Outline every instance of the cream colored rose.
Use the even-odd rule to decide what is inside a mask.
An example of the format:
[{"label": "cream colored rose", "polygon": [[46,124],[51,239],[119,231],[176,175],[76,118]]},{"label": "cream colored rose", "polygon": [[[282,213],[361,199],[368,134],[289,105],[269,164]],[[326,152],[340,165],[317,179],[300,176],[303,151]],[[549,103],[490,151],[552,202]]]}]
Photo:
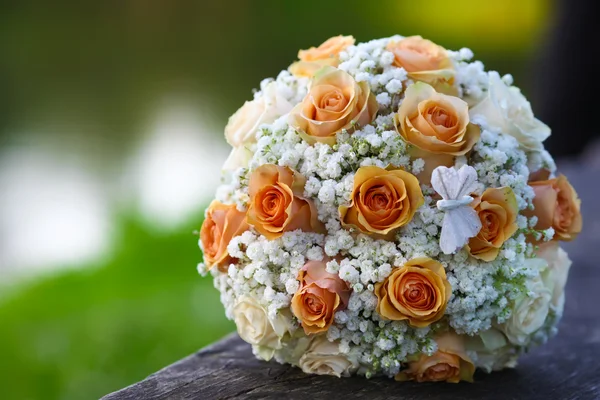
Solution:
[{"label": "cream colored rose", "polygon": [[[549,311],[550,305],[552,298],[552,289],[547,287],[541,276],[537,276],[530,282],[529,293],[520,294],[515,301],[511,315],[503,326],[503,330],[509,341],[514,344],[521,346],[526,345],[530,340],[531,335],[543,326]],[[537,259],[530,259],[528,262],[539,264],[546,264],[545,260]]]},{"label": "cream colored rose", "polygon": [[351,202],[349,206],[339,206],[340,219],[344,227],[354,228],[377,237],[389,240],[393,240],[397,230],[411,221],[416,211],[425,201],[417,178],[408,172],[401,170],[388,170],[374,166],[365,166],[358,169],[354,179],[354,186],[351,196]]},{"label": "cream colored rose", "polygon": [[565,298],[564,292],[567,281],[570,268],[572,263],[567,254],[559,245],[555,240],[547,243],[541,243],[537,252],[537,256],[545,260],[548,264],[548,268],[549,272],[546,277],[547,281],[546,286],[552,289],[552,304],[557,310],[557,314],[562,314]]},{"label": "cream colored rose", "polygon": [[356,82],[353,77],[346,72],[332,67],[323,67],[315,75],[311,83],[308,94],[290,113],[289,120],[289,125],[296,129],[303,139],[312,144],[318,142],[334,145],[336,141],[336,134],[344,130],[351,133],[359,126],[363,126],[372,122],[378,109],[378,104],[367,82]]},{"label": "cream colored rose", "polygon": [[241,167],[246,167],[253,154],[251,145],[257,142],[257,134],[261,125],[272,123],[278,118],[290,112],[293,107],[277,90],[277,86],[275,82],[269,82],[262,91],[258,93],[254,100],[248,101],[230,117],[227,125],[225,129],[225,136],[227,141],[233,148],[231,153],[223,168],[226,170],[234,170]]},{"label": "cream colored rose", "polygon": [[451,86],[454,80],[455,70],[446,50],[442,47],[428,40],[424,39],[420,36],[412,36],[396,41],[392,41],[387,45],[386,49],[394,54],[394,60],[393,65],[404,68],[407,72],[409,77],[414,80],[426,82],[435,86],[441,83],[445,83]]},{"label": "cream colored rose", "polygon": [[328,66],[337,67],[339,64],[339,53],[355,43],[355,39],[351,36],[343,36],[341,35],[330,38],[318,47],[312,47],[306,50],[300,50],[298,54],[299,61],[292,64],[288,69],[293,75],[303,77],[312,77],[321,67]]},{"label": "cream colored rose", "polygon": [[263,96],[250,101],[246,101],[243,106],[236,111],[229,119],[225,129],[225,137],[228,143],[234,148],[256,142],[256,134],[260,125],[266,120],[267,112],[266,106]]},{"label": "cream colored rose", "polygon": [[245,146],[234,147],[231,151],[222,168],[222,170],[227,171],[234,171],[240,168],[247,168],[254,154],[253,150],[251,149],[251,145],[243,145]]},{"label": "cream colored rose", "polygon": [[282,348],[282,339],[291,332],[293,326],[291,312],[282,310],[273,318],[269,318],[265,309],[260,305],[256,299],[248,296],[245,296],[238,300],[233,310],[234,319],[239,336],[245,341],[253,346],[256,354],[268,361],[273,357],[274,351]]},{"label": "cream colored rose", "polygon": [[452,332],[447,332],[436,338],[438,349],[433,355],[429,356],[425,354],[421,354],[418,359],[408,364],[408,368],[398,373],[394,379],[401,381],[415,380],[418,382],[436,382],[443,381],[451,383],[457,383],[460,381],[465,381],[472,382],[475,369],[473,362],[466,354],[464,343],[464,336],[460,336]]},{"label": "cream colored rose", "polygon": [[275,351],[274,355],[274,359],[281,364],[290,364],[295,366],[299,366],[299,360],[307,350],[312,340],[316,336],[306,336],[302,329],[296,329],[294,333],[288,341],[287,337],[284,346],[280,349]]},{"label": "cream colored rose", "polygon": [[467,103],[457,97],[445,95],[437,92],[432,86],[422,82],[417,82],[406,89],[405,96],[395,116],[396,129],[405,141],[417,148],[420,152],[414,155],[420,157],[422,153],[439,156],[439,161],[434,158],[429,159],[439,165],[444,165],[448,161],[447,156],[466,155],[480,138],[480,129],[475,125],[470,123]]},{"label": "cream colored rose", "polygon": [[517,87],[507,86],[496,71],[489,71],[489,85],[487,97],[470,110],[471,120],[477,124],[484,124],[497,129],[501,132],[515,137],[523,148],[530,150],[541,150],[542,142],[548,138],[551,132],[549,127],[534,117],[530,104]]},{"label": "cream colored rose", "polygon": [[465,344],[467,350],[477,353],[475,366],[483,370],[488,373],[501,370],[505,368],[515,368],[517,364],[518,354],[514,346],[511,346],[503,333],[494,327],[488,330],[481,332],[479,335],[466,337]]},{"label": "cream colored rose", "polygon": [[329,341],[325,335],[318,335],[313,338],[308,348],[299,360],[299,366],[305,373],[309,374],[341,376],[348,377],[358,368],[358,364],[357,360],[350,358],[346,355],[340,352],[338,343]]},{"label": "cream colored rose", "polygon": [[231,116],[225,130],[225,136],[228,143],[235,148],[256,142],[256,135],[260,126],[263,124],[270,123],[279,117],[289,112],[293,107],[285,98],[278,93],[275,82],[270,82],[263,91],[259,93],[255,99],[247,102]]}]

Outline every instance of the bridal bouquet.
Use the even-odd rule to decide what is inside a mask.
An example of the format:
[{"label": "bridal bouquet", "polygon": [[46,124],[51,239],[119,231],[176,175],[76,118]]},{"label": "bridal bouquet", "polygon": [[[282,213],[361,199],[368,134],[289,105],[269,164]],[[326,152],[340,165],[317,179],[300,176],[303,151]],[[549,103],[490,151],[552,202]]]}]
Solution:
[{"label": "bridal bouquet", "polygon": [[541,143],[550,135],[550,128],[534,117],[529,103],[509,76],[486,70],[469,49],[450,51],[418,36],[393,37],[356,44],[352,36],[338,36],[298,54],[299,59],[274,79],[262,80],[259,91],[230,118],[224,133],[233,150],[224,166],[224,179],[206,213],[199,238],[205,261],[197,268],[202,275],[212,273],[228,318],[234,320],[241,338],[250,343],[256,357],[299,366],[306,374],[388,376],[401,381],[472,381],[476,367],[488,372],[514,366],[519,355],[553,335],[564,308],[564,289],[571,262],[559,242],[573,240],[581,230],[580,200],[565,176],[556,174],[556,165]]}]

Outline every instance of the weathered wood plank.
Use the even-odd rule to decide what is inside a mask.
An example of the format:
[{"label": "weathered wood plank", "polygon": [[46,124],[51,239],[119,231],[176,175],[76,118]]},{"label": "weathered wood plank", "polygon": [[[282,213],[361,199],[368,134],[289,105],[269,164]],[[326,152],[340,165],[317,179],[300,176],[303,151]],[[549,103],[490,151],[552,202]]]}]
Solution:
[{"label": "weathered wood plank", "polygon": [[279,397],[288,398],[313,398],[353,396],[363,396],[373,399],[383,399],[397,396],[406,399],[463,399],[467,397],[482,397],[492,399],[589,399],[600,398],[600,319],[600,292],[596,287],[600,280],[599,268],[577,265],[570,280],[567,307],[559,335],[544,346],[523,357],[517,369],[490,374],[478,373],[474,384],[428,384],[400,383],[385,379],[366,379],[362,378],[344,379],[304,375],[299,369],[271,362],[267,363],[255,359],[251,353],[250,347],[235,335],[230,336],[156,373],[139,383],[105,397],[104,400],[171,399],[210,399]]},{"label": "weathered wood plank", "polygon": [[285,398],[324,398],[361,397],[372,399],[398,398],[407,399],[442,399],[446,400],[470,398],[503,399],[600,399],[600,263],[596,262],[600,243],[600,182],[597,178],[599,169],[572,164],[563,169],[583,199],[584,231],[577,241],[565,246],[574,262],[567,287],[567,299],[565,313],[558,336],[545,345],[524,356],[516,369],[489,374],[477,372],[474,384],[432,384],[400,383],[381,378],[368,380],[363,378],[342,379],[305,375],[297,368],[259,361],[253,357],[249,346],[234,334],[150,376],[143,381],[117,392],[105,396],[103,400],[185,399]]}]

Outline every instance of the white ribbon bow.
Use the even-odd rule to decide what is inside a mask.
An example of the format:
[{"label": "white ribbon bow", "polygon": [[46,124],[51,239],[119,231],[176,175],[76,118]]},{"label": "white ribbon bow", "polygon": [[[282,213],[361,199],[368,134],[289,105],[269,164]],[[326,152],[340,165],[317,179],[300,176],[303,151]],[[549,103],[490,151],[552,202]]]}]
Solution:
[{"label": "white ribbon bow", "polygon": [[434,189],[444,199],[437,201],[437,208],[445,212],[440,239],[440,248],[446,254],[452,254],[465,245],[470,238],[478,234],[482,226],[476,211],[470,205],[474,198],[469,195],[476,189],[477,181],[477,173],[473,167],[465,165],[458,169],[439,166],[432,173],[431,183]]}]

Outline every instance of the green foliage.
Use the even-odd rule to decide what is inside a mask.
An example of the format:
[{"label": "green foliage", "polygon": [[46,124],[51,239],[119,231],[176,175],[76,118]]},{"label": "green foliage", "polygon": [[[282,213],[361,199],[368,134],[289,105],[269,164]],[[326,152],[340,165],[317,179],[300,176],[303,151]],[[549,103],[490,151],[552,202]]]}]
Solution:
[{"label": "green foliage", "polygon": [[212,286],[212,279],[199,277],[194,267],[202,256],[191,233],[196,226],[183,228],[174,233],[158,233],[136,221],[129,220],[122,223],[120,239],[111,259],[102,264],[69,271],[26,285],[0,303],[0,391],[2,399],[77,399],[96,398],[142,379],[151,373],[193,352],[233,330],[233,325],[226,320],[216,291]]}]

